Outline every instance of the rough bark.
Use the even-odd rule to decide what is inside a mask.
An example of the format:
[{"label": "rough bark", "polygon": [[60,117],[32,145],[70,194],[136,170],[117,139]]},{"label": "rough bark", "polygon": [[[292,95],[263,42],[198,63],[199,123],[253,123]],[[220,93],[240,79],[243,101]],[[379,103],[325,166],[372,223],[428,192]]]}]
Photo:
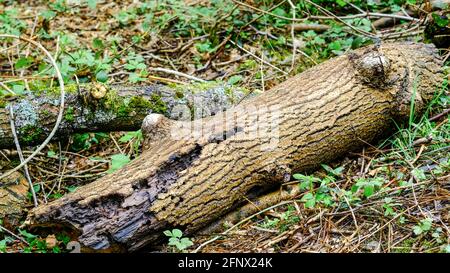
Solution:
[{"label": "rough bark", "polygon": [[441,63],[434,47],[429,45],[409,43],[382,44],[379,48],[368,47],[330,60],[298,75],[256,97],[246,100],[240,104],[214,116],[191,122],[170,121],[156,115],[150,116],[144,123],[145,132],[155,131],[167,137],[149,140],[149,149],[122,169],[80,188],[62,198],[33,210],[26,221],[31,226],[54,225],[63,225],[76,231],[80,243],[85,247],[96,250],[117,247],[130,251],[158,243],[163,236],[163,231],[176,227],[182,229],[187,236],[211,223],[249,198],[256,196],[263,190],[277,185],[290,178],[292,173],[308,171],[360,148],[366,143],[372,143],[384,135],[393,131],[393,119],[400,121],[408,119],[412,98],[417,114],[422,110],[425,103],[431,99],[441,79]]},{"label": "rough bark", "polygon": [[[68,92],[66,98],[64,117],[55,138],[64,138],[74,133],[119,131],[138,130],[141,126],[143,119],[150,113],[160,113],[172,118],[181,109],[186,108],[191,111],[195,111],[192,106],[200,101],[209,109],[201,109],[204,115],[213,114],[218,111],[223,111],[244,97],[245,90],[234,88],[217,83],[211,83],[172,87],[160,85],[132,86],[108,86],[97,84],[82,85],[79,90],[76,86],[70,86],[66,88]],[[29,145],[38,144],[44,140],[55,125],[59,109],[59,92],[52,91],[47,93],[35,94],[29,94],[24,97],[12,102],[0,101],[0,148],[11,148],[15,146],[12,136],[9,119],[9,104],[12,103],[14,112],[16,128],[21,145]]]}]

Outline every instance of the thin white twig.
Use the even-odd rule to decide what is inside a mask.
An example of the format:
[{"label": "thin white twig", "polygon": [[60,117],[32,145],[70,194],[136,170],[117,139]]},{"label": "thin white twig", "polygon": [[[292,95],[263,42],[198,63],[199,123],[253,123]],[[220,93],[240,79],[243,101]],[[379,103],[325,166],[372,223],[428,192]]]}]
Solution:
[{"label": "thin white twig", "polygon": [[11,38],[25,41],[32,44],[44,52],[47,56],[54,67],[59,81],[61,94],[60,103],[60,107],[59,111],[55,125],[52,130],[48,136],[40,146],[27,158],[20,164],[14,168],[1,175],[0,179],[4,178],[8,176],[14,172],[20,169],[39,153],[50,141],[53,137],[57,131],[60,124],[63,118],[65,100],[65,96],[64,81],[60,71],[56,62],[50,53],[41,44],[37,42],[27,38],[14,35],[6,34],[0,34],[0,38]]},{"label": "thin white twig", "polygon": [[288,75],[288,73],[275,66],[268,62],[263,60],[262,59],[251,52],[240,46],[231,40],[230,41],[231,43],[236,46],[240,49],[247,53],[258,60],[271,67],[284,74],[284,75]]},{"label": "thin white twig", "polygon": [[263,94],[265,92],[265,88],[264,73],[263,69],[264,53],[262,49],[261,51],[261,59],[260,68],[261,80],[262,90]]},{"label": "thin white twig", "polygon": [[350,24],[346,22],[341,18],[337,16],[331,12],[317,4],[309,0],[303,0],[306,2],[312,5],[322,12],[323,13],[328,15],[344,24],[352,29],[358,33],[359,33],[362,35],[372,38],[377,38],[378,36],[371,33],[355,27]]},{"label": "thin white twig", "polygon": [[265,10],[260,9],[245,3],[235,0],[231,0],[235,3],[249,8],[271,16],[289,21],[302,22],[308,19],[331,19],[336,18],[344,20],[345,19],[352,19],[368,17],[369,18],[391,18],[409,21],[420,21],[419,19],[409,16],[405,16],[394,14],[389,14],[370,12],[366,12],[358,14],[345,16],[309,16],[306,18],[297,18],[294,20],[291,18],[275,14]]},{"label": "thin white twig", "polygon": [[[264,35],[272,39],[276,40],[280,39],[278,37],[268,32],[261,31],[251,25],[249,27],[253,29],[257,34]],[[316,65],[317,65],[317,62],[312,58],[304,52],[298,48],[296,48],[296,52],[299,53],[308,59]],[[286,42],[286,46],[287,45],[291,47],[294,47],[293,43]],[[247,54],[245,55],[249,55],[251,54]]]},{"label": "thin white twig", "polygon": [[13,91],[6,85],[2,82],[0,82],[0,86],[2,87],[11,94],[15,96],[17,94]]},{"label": "thin white twig", "polygon": [[165,73],[174,75],[187,78],[188,79],[200,82],[206,82],[205,80],[198,78],[194,76],[190,75],[177,71],[169,69],[163,68],[149,68],[149,70],[159,72],[163,72]]},{"label": "thin white twig", "polygon": [[296,53],[297,44],[295,41],[295,32],[294,27],[293,25],[296,18],[296,8],[294,4],[293,4],[291,0],[287,0],[290,5],[292,9],[292,19],[291,32],[291,36],[293,47],[292,54],[291,71],[294,69]]},{"label": "thin white twig", "polygon": [[17,235],[11,231],[7,229],[0,225],[0,230],[1,230],[9,234],[17,239],[18,239],[23,242],[27,245],[29,245],[29,244],[26,240],[21,237]]},{"label": "thin white twig", "polygon": [[[16,148],[20,161],[23,163],[24,159],[20,145],[17,135],[15,126],[14,121],[14,114],[12,104],[9,105],[10,117],[10,125]],[[32,195],[34,206],[37,207],[38,203],[33,183],[29,174],[27,164],[24,164],[23,168],[24,170],[25,176],[28,182]]]}]

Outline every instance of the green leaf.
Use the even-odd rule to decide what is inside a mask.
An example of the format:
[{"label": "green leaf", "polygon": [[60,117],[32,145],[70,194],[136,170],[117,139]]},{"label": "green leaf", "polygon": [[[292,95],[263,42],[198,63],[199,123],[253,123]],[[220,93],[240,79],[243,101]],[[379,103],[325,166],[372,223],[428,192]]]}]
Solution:
[{"label": "green leaf", "polygon": [[293,177],[294,179],[299,180],[304,180],[305,176],[301,174],[294,174]]},{"label": "green leaf", "polygon": [[334,176],[338,176],[341,175],[344,168],[342,166],[335,169],[334,169],[329,166],[324,164],[320,165],[326,170],[328,174],[330,174]]},{"label": "green leaf", "polygon": [[51,158],[56,158],[56,153],[54,151],[50,150],[47,152],[47,156]]},{"label": "green leaf", "polygon": [[446,253],[450,253],[450,244],[449,244],[444,248],[444,252]]},{"label": "green leaf", "polygon": [[311,188],[311,183],[308,181],[303,181],[305,182],[301,182],[299,185],[300,190],[312,189]]},{"label": "green leaf", "polygon": [[29,57],[21,57],[15,64],[15,68],[18,69],[26,68],[27,67],[31,65],[33,61],[33,58]]},{"label": "green leaf", "polygon": [[44,10],[46,11],[42,11],[40,14],[42,17],[48,20],[52,19],[53,18],[57,15],[57,13],[51,10]]},{"label": "green leaf", "polygon": [[372,185],[368,185],[364,187],[364,196],[367,197],[371,197],[369,196],[373,195],[374,191],[374,186]]},{"label": "green leaf", "polygon": [[432,16],[433,19],[436,24],[440,27],[446,27],[449,23],[449,18],[446,16],[445,15],[441,16],[437,14],[433,13]]},{"label": "green leaf", "polygon": [[316,202],[315,197],[312,193],[308,192],[300,200],[305,202],[305,206],[306,208],[310,208],[314,207],[314,206]]},{"label": "green leaf", "polygon": [[95,9],[97,5],[97,0],[87,0],[87,4],[90,9]]},{"label": "green leaf", "polygon": [[193,245],[193,242],[188,238],[182,238],[180,241],[182,245],[184,245],[186,248]]},{"label": "green leaf", "polygon": [[172,234],[170,230],[167,230],[163,232],[163,234],[169,237],[172,237]]},{"label": "green leaf", "polygon": [[418,226],[414,226],[413,231],[415,235],[419,235],[423,232],[421,228]]},{"label": "green leaf", "polygon": [[178,229],[173,229],[172,232],[173,236],[179,238],[183,237],[182,236],[182,231]]},{"label": "green leaf", "polygon": [[341,47],[341,42],[339,41],[335,41],[331,42],[328,46],[331,50],[335,50],[337,51],[341,50],[342,46]]},{"label": "green leaf", "polygon": [[100,70],[96,75],[97,82],[98,81],[103,83],[107,82],[108,78],[108,73],[106,71],[102,70]]},{"label": "green leaf", "polygon": [[233,85],[241,81],[244,78],[240,75],[235,75],[231,77],[230,77],[227,82],[229,83],[227,84]]},{"label": "green leaf", "polygon": [[196,43],[196,47],[197,49],[200,53],[204,53],[212,51],[212,47],[210,42],[208,41],[205,43]]},{"label": "green leaf", "polygon": [[129,76],[129,81],[132,83],[136,83],[141,81],[145,81],[145,78],[143,78],[138,74],[133,72],[133,74],[132,72]]},{"label": "green leaf", "polygon": [[324,168],[328,173],[333,174],[333,170],[330,166],[323,164],[321,164],[322,168]]},{"label": "green leaf", "polygon": [[315,199],[311,199],[305,202],[305,207],[308,208],[313,208],[315,205],[316,201]]},{"label": "green leaf", "polygon": [[272,11],[272,13],[279,16],[288,17],[288,15],[284,9],[280,7],[277,8]]},{"label": "green leaf", "polygon": [[19,95],[23,95],[25,90],[25,87],[22,85],[15,85],[11,87],[13,88],[12,89],[15,94]]},{"label": "green leaf", "polygon": [[36,193],[40,192],[41,189],[40,184],[35,184],[34,183],[33,188],[35,192]]},{"label": "green leaf", "polygon": [[187,247],[185,246],[178,241],[178,242],[175,243],[175,244],[177,248],[177,249],[182,250],[183,250]]},{"label": "green leaf", "polygon": [[4,239],[0,241],[0,252],[5,252],[6,250],[6,239]]},{"label": "green leaf", "polygon": [[175,245],[179,243],[179,239],[177,238],[172,237],[170,238],[169,239],[169,243],[167,244],[171,245]]},{"label": "green leaf", "polygon": [[74,185],[70,185],[72,186],[67,186],[66,189],[70,192],[74,192],[78,187]]},{"label": "green leaf", "polygon": [[336,0],[336,2],[339,6],[343,7],[347,5],[347,3],[345,1],[341,0]]},{"label": "green leaf", "polygon": [[424,170],[416,168],[414,168],[411,172],[411,173],[414,177],[420,181],[426,180],[426,176]]},{"label": "green leaf", "polygon": [[325,39],[322,38],[318,36],[316,36],[313,41],[314,41],[315,44],[320,45],[324,45],[326,43]]},{"label": "green leaf", "polygon": [[424,231],[429,231],[431,229],[432,223],[432,219],[428,219],[430,218],[422,220],[421,221],[421,229]]},{"label": "green leaf", "polygon": [[119,142],[123,143],[128,142],[135,137],[133,136],[135,135],[128,133],[126,134],[119,139]]},{"label": "green leaf", "polygon": [[93,48],[96,49],[100,49],[104,48],[104,45],[102,40],[98,38],[94,38],[92,44]]},{"label": "green leaf", "polygon": [[19,228],[19,233],[29,241],[35,239],[37,236],[30,233],[25,230],[20,230]]},{"label": "green leaf", "polygon": [[129,156],[128,155],[120,154],[116,154],[111,156],[111,166],[109,170],[108,169],[108,173],[111,173],[121,168],[131,161]]}]

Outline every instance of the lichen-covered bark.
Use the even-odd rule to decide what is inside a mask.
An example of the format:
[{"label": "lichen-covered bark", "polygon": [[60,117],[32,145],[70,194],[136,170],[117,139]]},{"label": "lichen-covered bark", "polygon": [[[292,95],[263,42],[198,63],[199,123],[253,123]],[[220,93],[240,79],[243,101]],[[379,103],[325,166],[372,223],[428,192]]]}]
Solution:
[{"label": "lichen-covered bark", "polygon": [[29,216],[28,223],[32,225],[64,224],[71,227],[79,233],[78,240],[86,247],[93,249],[106,249],[118,246],[130,252],[158,242],[164,230],[177,227],[190,234],[209,224],[249,198],[290,178],[292,173],[308,171],[344,155],[393,131],[393,119],[400,121],[407,119],[412,98],[414,99],[415,111],[420,112],[427,101],[431,99],[441,79],[441,63],[434,47],[422,44],[384,44],[379,48],[366,48],[330,60],[294,77],[256,97],[249,99],[222,113],[193,122],[170,122],[170,137],[152,141],[148,150],[124,168],[78,189],[64,197],[34,210]]},{"label": "lichen-covered bark", "polygon": [[[173,110],[185,106],[193,111],[192,106],[200,101],[209,107],[206,112],[203,108],[203,115],[224,110],[240,100],[245,94],[245,90],[234,88],[217,83],[209,84],[194,84],[185,86],[171,87],[160,85],[132,86],[113,86],[109,87],[98,84],[90,84],[81,86],[79,91],[75,86],[69,86],[66,98],[64,117],[55,138],[63,138],[75,133],[102,131],[102,132],[135,130],[139,129],[145,116],[151,113],[160,113],[173,118]],[[14,146],[9,119],[9,106],[12,102],[15,119],[15,125],[21,145],[29,145],[38,144],[46,138],[55,124],[59,109],[59,94],[55,92],[42,93],[38,95],[32,94],[11,102],[0,101],[0,148],[10,148]]]}]

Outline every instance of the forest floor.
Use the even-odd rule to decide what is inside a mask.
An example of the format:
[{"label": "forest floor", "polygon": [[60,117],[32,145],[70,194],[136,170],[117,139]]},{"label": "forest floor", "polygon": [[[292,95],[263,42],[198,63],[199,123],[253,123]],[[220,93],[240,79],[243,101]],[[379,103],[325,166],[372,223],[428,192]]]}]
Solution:
[{"label": "forest floor", "polygon": [[[100,82],[142,84],[150,83],[179,84],[189,83],[190,79],[171,72],[180,72],[207,81],[217,81],[261,92],[269,92],[272,86],[325,60],[373,42],[371,35],[376,34],[387,40],[425,41],[423,21],[433,13],[417,1],[325,1],[317,1],[213,0],[107,1],[97,0],[75,1],[16,1],[0,0],[0,33],[24,35],[40,42],[55,57],[66,83]],[[206,252],[450,252],[450,120],[449,116],[450,96],[446,79],[423,116],[411,116],[408,123],[392,128],[390,137],[375,145],[369,145],[359,153],[355,153],[314,173],[295,174],[289,185],[298,184],[301,193],[264,212],[252,217],[201,249]],[[48,202],[100,177],[133,159],[141,152],[139,132],[73,134],[66,141],[52,142],[27,165],[39,203]],[[0,78],[6,84],[0,87],[0,98],[12,92],[19,95],[31,86],[48,87],[55,85],[53,68],[42,60],[42,54],[17,43],[17,53],[0,56],[1,71],[27,69],[35,69],[39,74],[24,81],[10,81]],[[69,238],[63,233],[43,238],[19,227],[0,222],[0,252],[65,252]],[[0,150],[0,172],[20,163],[16,150]],[[363,12],[398,14],[415,11],[410,17],[383,23],[376,17],[368,18]],[[191,251],[212,237],[200,235],[189,239],[195,244],[183,251]],[[443,48],[441,52],[446,61],[445,69],[447,74],[450,50]],[[181,251],[174,246],[164,245],[161,250],[171,252]],[[32,152],[34,147],[22,147],[24,157]],[[3,39],[1,48],[7,49],[11,42]],[[28,210],[34,206],[29,192]],[[166,74],[157,68],[170,69]],[[341,16],[356,15],[349,18]]]}]

